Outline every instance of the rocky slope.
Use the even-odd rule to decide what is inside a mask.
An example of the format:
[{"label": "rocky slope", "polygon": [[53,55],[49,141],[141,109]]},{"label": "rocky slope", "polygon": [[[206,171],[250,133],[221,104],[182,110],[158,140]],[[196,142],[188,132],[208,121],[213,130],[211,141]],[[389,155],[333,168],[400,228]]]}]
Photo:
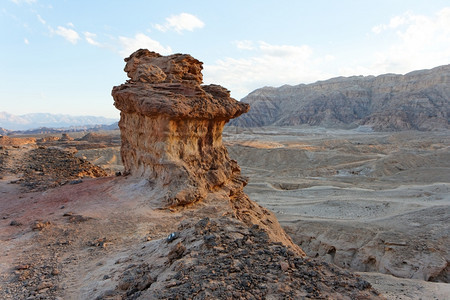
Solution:
[{"label": "rocky slope", "polygon": [[376,130],[385,131],[414,129],[423,130],[448,129],[450,114],[450,65],[446,65],[427,70],[416,71],[403,75],[388,74],[377,76],[366,76],[340,77],[307,85],[303,84],[292,86],[286,85],[278,88],[266,87],[256,90],[243,98],[242,102],[250,104],[251,108],[250,112],[232,121],[231,125],[245,127],[266,126],[270,125],[281,126],[292,126],[304,124],[329,127],[341,127],[363,125],[367,125]]},{"label": "rocky slope", "polygon": [[58,186],[68,184],[76,184],[82,182],[82,178],[87,178],[102,177],[108,174],[102,169],[81,158],[76,157],[70,152],[55,147],[37,146],[35,138],[10,138],[6,141],[4,136],[0,141],[0,177],[11,175],[15,177],[10,183],[19,184],[24,192],[37,191],[43,191]]}]

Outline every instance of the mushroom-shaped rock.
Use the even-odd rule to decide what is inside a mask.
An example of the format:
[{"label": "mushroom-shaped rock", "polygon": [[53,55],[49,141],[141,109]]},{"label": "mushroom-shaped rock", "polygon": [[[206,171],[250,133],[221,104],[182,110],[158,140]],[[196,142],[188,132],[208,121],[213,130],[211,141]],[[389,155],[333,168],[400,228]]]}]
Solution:
[{"label": "mushroom-shaped rock", "polygon": [[166,190],[167,194],[161,206],[170,206],[187,205],[205,198],[208,193],[223,189],[231,194],[241,190],[246,182],[240,175],[240,169],[236,162],[230,159],[227,151],[222,142],[222,132],[224,126],[229,120],[249,111],[249,105],[232,99],[228,90],[218,85],[202,85],[202,63],[188,54],[177,54],[166,56],[142,48],[125,59],[126,64],[125,71],[130,79],[124,84],[114,87],[112,93],[114,104],[121,112],[120,126],[122,143],[121,154],[126,174],[143,177]]}]

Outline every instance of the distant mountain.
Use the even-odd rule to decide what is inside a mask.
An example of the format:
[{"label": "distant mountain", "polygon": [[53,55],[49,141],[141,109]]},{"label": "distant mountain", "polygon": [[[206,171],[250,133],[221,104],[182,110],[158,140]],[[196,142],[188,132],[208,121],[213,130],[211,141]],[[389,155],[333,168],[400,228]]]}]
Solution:
[{"label": "distant mountain", "polygon": [[[2,135],[9,135],[24,134],[28,135],[47,134],[55,134],[75,132],[85,131],[92,132],[100,131],[117,130],[119,129],[118,122],[108,125],[90,125],[82,126],[60,127],[61,128],[43,127],[25,130],[19,130],[15,131],[7,130]],[[0,127],[0,134],[2,132]]]},{"label": "distant mountain", "polygon": [[76,116],[61,114],[37,113],[27,114],[18,116],[4,112],[0,112],[0,127],[10,130],[27,130],[45,127],[52,128],[74,127],[81,126],[86,127],[98,125],[112,124],[117,121],[117,119],[111,118],[92,116]]},{"label": "distant mountain", "polygon": [[0,128],[0,135],[7,135],[10,131],[1,127]]},{"label": "distant mountain", "polygon": [[294,86],[285,85],[278,88],[268,87],[257,89],[241,100],[251,105],[250,112],[231,121],[230,125],[246,127],[265,126],[292,126],[304,124],[328,127],[340,127],[364,125],[370,126],[374,129],[383,131],[416,129],[423,130],[449,129],[450,105],[450,64],[429,70],[414,71],[405,75],[388,74],[377,76],[365,76],[339,77],[306,85],[302,84]]}]

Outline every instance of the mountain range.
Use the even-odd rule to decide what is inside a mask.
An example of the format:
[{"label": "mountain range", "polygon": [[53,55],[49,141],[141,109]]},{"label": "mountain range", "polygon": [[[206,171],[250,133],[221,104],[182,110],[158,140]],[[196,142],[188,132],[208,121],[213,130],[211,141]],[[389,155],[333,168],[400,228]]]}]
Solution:
[{"label": "mountain range", "polygon": [[[250,104],[251,108],[249,112],[231,121],[228,125],[244,127],[273,126],[294,126],[306,124],[313,126],[348,128],[364,125],[368,128],[379,131],[416,130],[441,130],[450,128],[450,65],[444,65],[432,69],[415,71],[403,75],[393,74],[387,74],[376,76],[361,76],[339,77],[310,84],[286,85],[277,88],[273,87],[265,87],[255,90],[240,101]],[[35,113],[20,115],[15,115],[5,112],[0,112],[0,135],[12,131],[27,131],[31,129],[59,129],[70,130],[87,129],[101,125],[110,125],[116,128],[117,119],[94,116],[73,116],[65,114]]]},{"label": "mountain range", "polygon": [[250,112],[231,121],[230,125],[245,127],[268,126],[295,126],[304,124],[327,127],[355,127],[361,125],[365,125],[379,131],[416,130],[436,130],[449,128],[450,104],[450,65],[446,65],[427,70],[415,71],[404,75],[388,74],[377,76],[363,76],[339,77],[310,84],[286,85],[277,88],[271,87],[266,87],[255,90],[240,101],[251,105]]},{"label": "mountain range", "polygon": [[9,130],[27,130],[45,127],[52,128],[67,128],[82,127],[89,128],[94,127],[97,125],[109,125],[118,121],[118,119],[95,116],[75,116],[64,114],[37,113],[33,113],[21,115],[15,115],[5,112],[0,112],[0,127]]}]

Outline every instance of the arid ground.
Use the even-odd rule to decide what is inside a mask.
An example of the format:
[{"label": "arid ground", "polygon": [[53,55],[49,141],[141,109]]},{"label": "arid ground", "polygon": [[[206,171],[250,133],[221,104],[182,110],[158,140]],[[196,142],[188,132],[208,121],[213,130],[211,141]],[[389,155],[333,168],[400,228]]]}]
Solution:
[{"label": "arid ground", "polygon": [[[450,137],[448,132],[416,132],[378,133],[363,130],[331,130],[309,127],[301,127],[244,129],[227,127],[223,135],[230,154],[241,166],[243,174],[251,179],[245,190],[251,199],[275,212],[282,226],[309,256],[356,272],[389,299],[445,299],[450,292],[449,282],[450,158]],[[21,142],[5,141],[0,151],[0,205],[1,247],[3,251],[0,263],[1,297],[14,300],[13,295],[20,295],[25,299],[40,299],[45,296],[58,297],[63,294],[72,298],[113,297],[118,295],[114,285],[117,280],[126,286],[126,278],[137,272],[146,274],[146,266],[129,265],[127,257],[145,256],[147,251],[165,251],[161,243],[156,241],[172,232],[173,219],[181,220],[186,213],[172,214],[169,220],[166,212],[156,213],[144,204],[151,195],[134,194],[136,182],[119,189],[117,183],[127,179],[112,176],[103,178],[78,180],[80,171],[87,177],[101,175],[94,165],[101,166],[110,176],[122,170],[120,159],[120,141],[118,131],[98,134],[70,134],[80,140],[33,137]],[[44,146],[56,149],[53,155],[66,161],[53,174],[36,163],[41,160],[39,149]],[[91,163],[75,174],[64,172],[78,157]],[[197,217],[216,216],[220,210],[212,211],[208,208]],[[75,277],[66,270],[72,265],[78,266]],[[90,191],[100,187],[104,192],[91,197]],[[26,281],[32,288],[22,285]],[[139,282],[145,287],[149,282]]]},{"label": "arid ground", "polygon": [[[242,167],[243,174],[251,178],[246,191],[251,198],[275,212],[280,223],[310,257],[319,257],[343,267],[362,272],[367,280],[378,280],[380,273],[416,280],[422,284],[426,281],[447,282],[447,285],[429,285],[434,289],[442,288],[448,290],[449,275],[450,213],[450,137],[448,132],[404,132],[386,133],[366,132],[365,128],[350,130],[329,130],[311,127],[265,127],[253,129],[228,128],[227,140],[231,156],[236,158]],[[418,298],[415,289],[402,289],[406,294],[401,299]]]}]

